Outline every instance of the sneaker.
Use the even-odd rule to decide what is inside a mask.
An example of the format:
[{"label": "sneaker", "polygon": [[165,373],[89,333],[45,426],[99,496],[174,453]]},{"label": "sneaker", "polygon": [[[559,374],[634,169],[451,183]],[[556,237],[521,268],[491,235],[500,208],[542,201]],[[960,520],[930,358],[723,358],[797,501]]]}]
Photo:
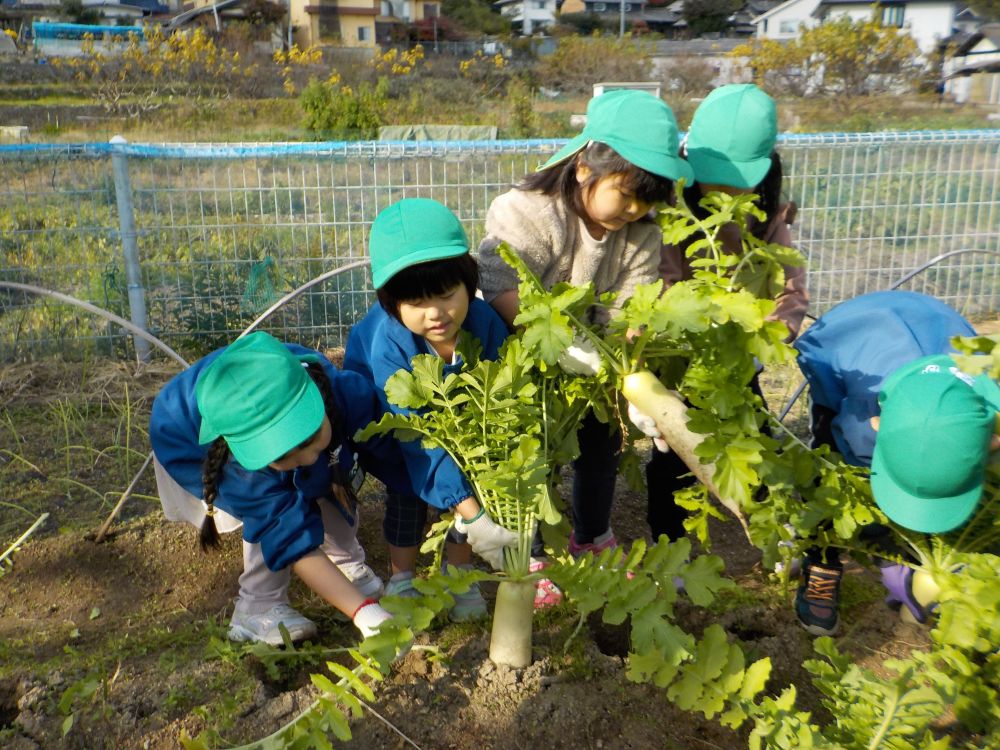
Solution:
[{"label": "sneaker", "polygon": [[795,598],[795,610],[798,620],[807,631],[813,635],[834,636],[839,629],[839,590],[843,572],[842,568],[824,567],[807,561],[802,570],[801,582]]},{"label": "sneaker", "polygon": [[568,550],[573,557],[578,558],[589,552],[593,553],[596,558],[603,550],[618,548],[618,543],[611,528],[596,538],[592,542],[580,544],[576,541],[575,532],[571,532],[568,545]]},{"label": "sneaker", "polygon": [[481,593],[478,583],[473,583],[467,592],[461,594],[452,593],[455,603],[449,613],[449,620],[456,623],[468,622],[485,619],[488,614],[487,604]]},{"label": "sneaker", "polygon": [[302,615],[287,604],[277,604],[265,613],[254,615],[243,614],[237,607],[230,621],[229,639],[235,641],[259,641],[277,647],[284,643],[279,627],[280,623],[284,625],[293,641],[299,641],[315,636],[317,629],[315,623]]},{"label": "sneaker", "polygon": [[[615,549],[619,546],[616,538],[610,527],[607,531],[595,538],[592,542],[580,544],[576,541],[574,532],[571,532],[568,545],[568,550],[573,557],[577,558],[581,557],[589,551],[596,557],[605,550],[610,549]],[[630,581],[634,578],[634,572],[628,569],[625,574]]]},{"label": "sneaker", "polygon": [[369,566],[364,565],[362,574],[358,577],[353,579],[352,582],[357,589],[362,593],[365,598],[372,598],[377,599],[381,597],[384,591],[384,585],[382,580]]},{"label": "sneaker", "polygon": [[414,573],[411,571],[405,571],[392,575],[388,583],[385,587],[384,596],[419,597],[420,593],[413,587]]},{"label": "sneaker", "polygon": [[[538,610],[557,605],[562,601],[563,597],[562,591],[548,578],[543,578],[536,582],[535,588],[534,609]],[[529,565],[529,571],[533,573],[537,572],[547,567],[549,563],[544,560],[532,558]]]}]

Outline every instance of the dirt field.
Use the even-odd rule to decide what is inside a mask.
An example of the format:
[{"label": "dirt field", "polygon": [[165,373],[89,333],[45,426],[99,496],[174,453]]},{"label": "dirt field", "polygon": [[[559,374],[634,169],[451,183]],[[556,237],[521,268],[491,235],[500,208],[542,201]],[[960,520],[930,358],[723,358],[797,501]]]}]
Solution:
[{"label": "dirt field", "polygon": [[[98,446],[102,418],[121,442],[122,411],[93,405],[120,399],[127,382],[135,454],[147,449],[140,443],[150,397],[169,374],[168,368],[135,374],[126,364],[80,371],[46,362],[0,369],[5,421],[0,466],[4,548],[31,520],[12,508],[49,510],[50,520],[14,557],[15,567],[0,578],[0,746],[14,750],[42,748],[177,748],[181,733],[215,732],[220,746],[241,744],[273,733],[312,701],[315,693],[308,676],[337,654],[324,651],[356,643],[355,629],[332,618],[330,609],[298,585],[293,587],[292,603],[321,624],[316,647],[276,660],[227,643],[225,632],[241,566],[238,539],[229,535],[220,553],[204,555],[197,549],[195,529],[164,521],[147,475],[108,538],[99,545],[91,537],[128,481],[114,480],[100,503],[61,476],[69,469],[80,485],[101,486],[104,458],[78,460],[67,418],[55,419],[52,402],[88,403],[83,424]],[[533,665],[520,671],[494,667],[487,657],[488,624],[437,624],[418,641],[440,651],[413,650],[376,691],[376,700],[352,726],[351,749],[408,748],[468,750],[527,747],[573,750],[623,748],[733,749],[745,746],[745,737],[673,707],[660,689],[626,680],[627,630],[591,622],[566,646],[577,620],[567,606],[537,615]],[[679,622],[695,633],[711,622],[720,622],[754,659],[769,655],[773,664],[769,692],[795,682],[802,707],[823,712],[801,663],[812,656],[811,639],[796,623],[790,604],[792,593],[761,569],[758,552],[749,546],[735,522],[713,527],[714,552],[726,560],[726,573],[740,584],[708,612],[681,603]],[[874,664],[927,642],[925,632],[904,624],[884,605],[873,573],[850,564],[844,588],[844,627],[837,643],[863,663]],[[612,523],[621,542],[647,537],[645,499],[621,486]],[[367,494],[361,537],[376,570],[385,571],[388,561],[381,538],[379,492],[372,486]],[[789,393],[794,386],[794,374],[776,374],[769,382],[768,393]]]}]

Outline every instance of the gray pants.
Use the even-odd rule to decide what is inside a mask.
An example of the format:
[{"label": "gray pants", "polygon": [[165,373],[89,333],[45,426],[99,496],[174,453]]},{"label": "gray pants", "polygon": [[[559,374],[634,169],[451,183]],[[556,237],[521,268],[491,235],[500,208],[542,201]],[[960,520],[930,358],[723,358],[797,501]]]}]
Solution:
[{"label": "gray pants", "polygon": [[[290,568],[273,571],[267,568],[259,543],[250,543],[243,541],[244,570],[239,579],[239,593],[235,608],[243,614],[252,615],[264,613],[276,605],[288,602],[288,590],[291,574]],[[352,581],[362,577],[367,570],[364,550],[356,538],[360,521],[359,508],[355,509],[353,518],[349,518],[329,501],[321,500],[318,504],[321,511],[324,529],[324,538],[320,548],[336,566]],[[205,504],[178,484],[154,457],[154,469],[158,492],[167,520],[188,522],[200,529],[205,514]],[[234,531],[242,526],[239,519],[217,510],[216,521],[218,529],[223,533]]]}]

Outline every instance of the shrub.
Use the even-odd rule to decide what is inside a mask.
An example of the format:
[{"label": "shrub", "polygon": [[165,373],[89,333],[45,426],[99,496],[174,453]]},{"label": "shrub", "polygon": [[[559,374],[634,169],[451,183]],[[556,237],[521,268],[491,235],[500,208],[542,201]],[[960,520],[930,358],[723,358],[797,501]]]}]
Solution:
[{"label": "shrub", "polygon": [[340,137],[352,139],[364,139],[377,137],[378,131],[383,122],[387,103],[388,81],[382,77],[374,87],[364,81],[355,88],[344,84],[335,73],[324,82],[312,78],[300,96],[300,103],[305,115],[302,125],[308,130],[326,137]]},{"label": "shrub", "polygon": [[813,28],[801,28],[799,37],[786,43],[763,38],[737,47],[727,54],[732,57],[749,57],[756,81],[761,85],[782,94],[819,96],[829,98],[842,113],[848,114],[855,109],[859,98],[910,91],[920,77],[924,66],[919,57],[919,50],[913,38],[897,27],[885,26],[875,17],[865,20],[854,20],[843,15]]},{"label": "shrub", "polygon": [[649,79],[652,67],[649,46],[627,38],[620,39],[596,34],[586,38],[571,36],[560,39],[554,53],[541,61],[536,69],[540,85],[567,93],[589,93],[593,84],[602,81],[640,81]]},{"label": "shrub", "polygon": [[508,86],[506,100],[509,116],[509,136],[516,138],[526,138],[535,136],[538,132],[538,119],[534,111],[532,98],[533,93],[529,85],[520,78],[514,78]]}]

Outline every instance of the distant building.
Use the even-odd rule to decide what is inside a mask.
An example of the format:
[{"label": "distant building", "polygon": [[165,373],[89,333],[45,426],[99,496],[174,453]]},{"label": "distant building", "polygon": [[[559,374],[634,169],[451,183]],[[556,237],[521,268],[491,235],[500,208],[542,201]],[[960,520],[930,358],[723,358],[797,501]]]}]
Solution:
[{"label": "distant building", "polygon": [[[621,22],[623,8],[626,29],[643,29],[661,34],[668,38],[683,38],[690,35],[688,24],[684,16],[684,0],[567,0],[560,5],[559,14],[584,13],[596,15],[607,25],[613,27]],[[748,0],[741,8],[729,17],[729,27],[725,30],[712,35],[716,37],[745,37],[755,34],[754,18],[778,4],[780,0]]]},{"label": "distant building", "polygon": [[669,81],[671,77],[670,70],[677,62],[683,64],[695,60],[702,62],[712,73],[711,87],[734,83],[749,82],[750,77],[746,64],[746,58],[734,58],[727,55],[731,50],[746,41],[738,38],[718,38],[713,39],[668,40],[655,43],[652,53],[652,59],[654,78]]},{"label": "distant building", "polygon": [[555,22],[557,10],[557,0],[498,0],[492,5],[499,10],[502,16],[510,21],[513,30],[525,36],[529,36],[543,30]]},{"label": "distant building", "polygon": [[[756,28],[756,37],[781,40],[798,38],[800,26],[811,27],[838,16],[847,16],[855,20],[863,20],[871,17],[873,6],[872,0],[787,0],[752,18],[752,23]],[[942,39],[951,35],[966,9],[965,4],[948,0],[886,0],[878,5],[882,23],[903,29],[913,38],[924,55],[931,55]]]},{"label": "distant building", "polygon": [[1000,24],[987,24],[973,32],[959,31],[941,43],[947,54],[943,63],[943,93],[959,103],[1000,104]]},{"label": "distant building", "polygon": [[[941,40],[951,35],[958,12],[965,6],[951,0],[888,0],[878,6],[882,24],[886,26],[894,26],[906,32],[913,38],[924,55],[932,54]],[[871,16],[873,5],[870,0],[821,0],[812,15],[820,22],[839,16],[847,16],[856,21],[868,20]]]},{"label": "distant building", "polygon": [[[406,38],[410,25],[438,17],[440,13],[440,2],[427,0],[289,0],[294,42],[303,47],[316,44],[339,44],[347,47],[374,48],[379,44]],[[226,6],[235,0],[225,0],[215,3],[210,0],[194,0],[193,10],[200,12]]]}]

